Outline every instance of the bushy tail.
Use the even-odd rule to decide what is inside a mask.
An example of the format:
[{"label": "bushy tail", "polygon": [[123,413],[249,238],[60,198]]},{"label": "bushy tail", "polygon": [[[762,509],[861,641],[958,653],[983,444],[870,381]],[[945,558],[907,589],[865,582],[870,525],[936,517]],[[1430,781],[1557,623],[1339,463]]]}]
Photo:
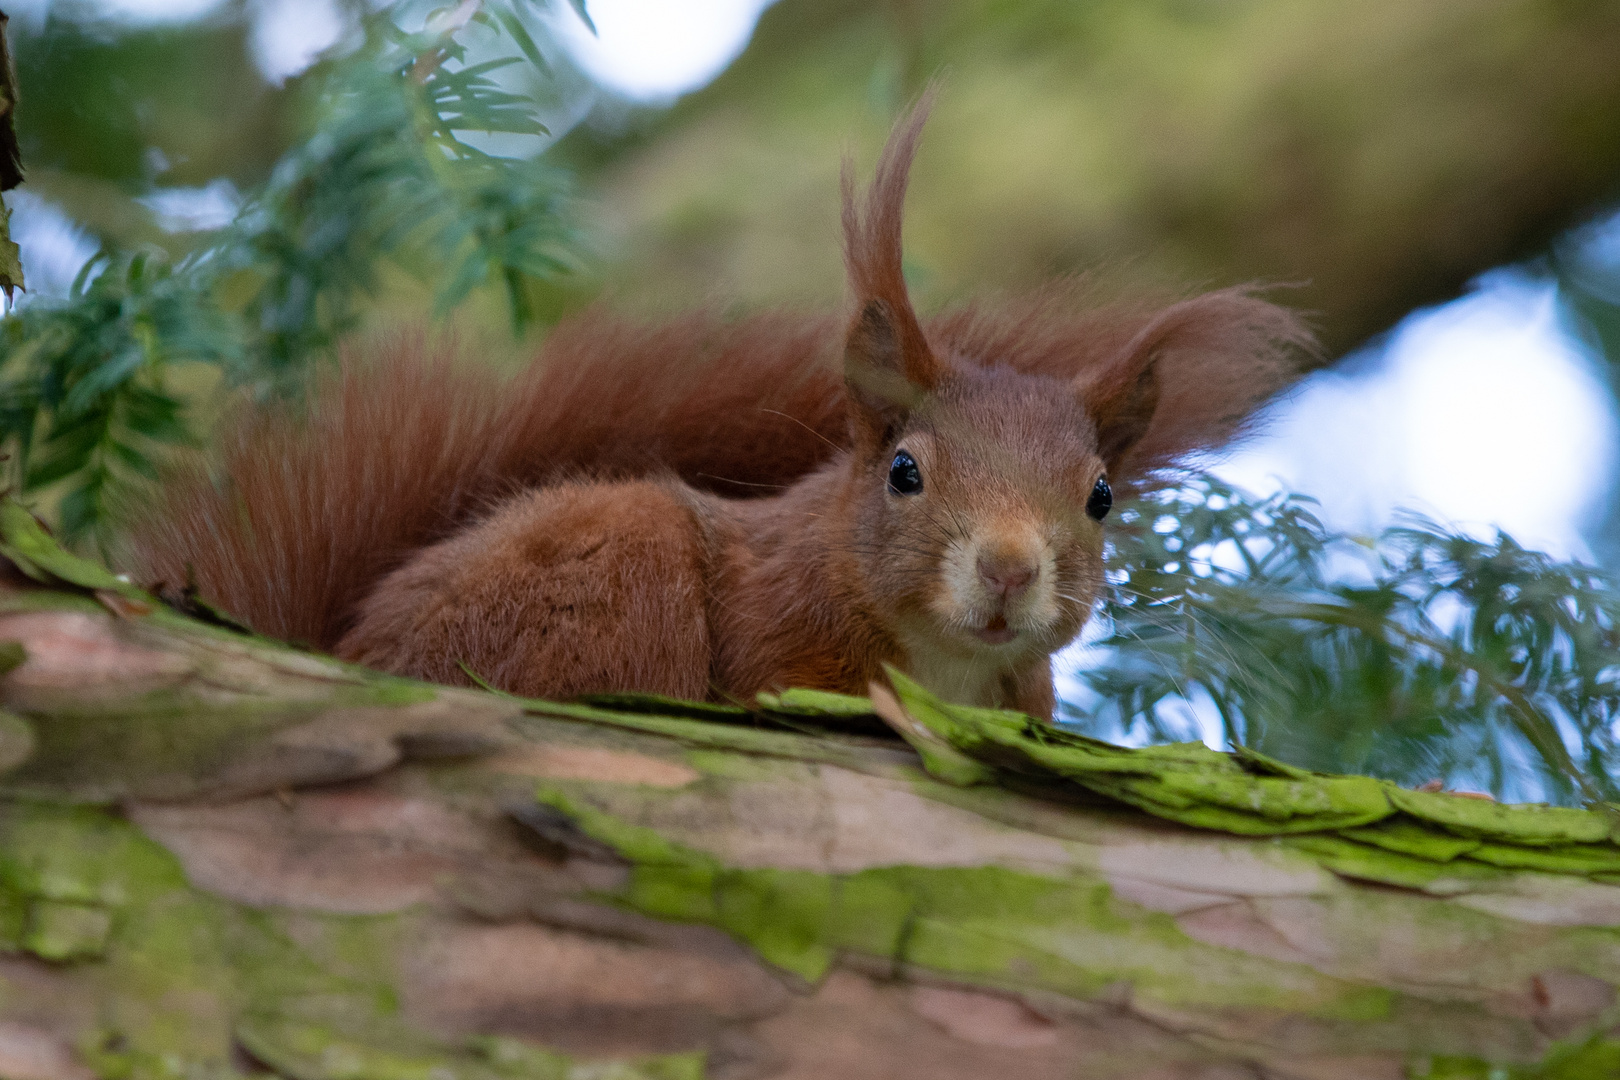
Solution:
[{"label": "bushy tail", "polygon": [[532,365],[512,376],[464,354],[467,350],[419,332],[354,346],[299,406],[246,407],[223,423],[212,466],[194,465],[168,483],[134,524],[120,563],[141,582],[176,592],[193,584],[200,595],[261,633],[326,649],[335,645],[364,592],[415,549],[445,535],[505,494],[565,473],[616,476],[671,470],[696,485],[735,495],[770,493],[811,469],[846,439],[834,319],[774,313],[731,323],[705,312],[647,326],[589,311],[556,327]]},{"label": "bushy tail", "polygon": [[[263,634],[329,649],[339,640],[362,595],[412,551],[450,533],[503,495],[563,475],[624,476],[671,471],[696,486],[743,498],[772,493],[805,474],[848,442],[837,318],[774,313],[732,322],[704,312],[649,326],[592,311],[557,326],[532,364],[511,376],[421,332],[353,347],[299,406],[246,408],[224,423],[212,468],[198,465],[168,483],[136,522],[122,563],[140,582],[177,592],[192,583],[203,597]],[[1173,319],[1176,338],[1165,345],[1165,402],[1119,483],[1128,493],[1184,457],[1219,446],[1243,429],[1259,405],[1298,375],[1310,336],[1294,314],[1235,289],[1169,304],[1100,302],[1083,283],[1069,281],[1027,296],[945,312],[925,324],[931,346],[942,355],[1071,379],[1105,362],[1146,329]]]},{"label": "bushy tail", "polygon": [[[612,477],[671,471],[693,484],[733,495],[767,494],[805,474],[847,442],[839,319],[776,313],[730,322],[704,311],[655,325],[635,324],[594,309],[555,327],[534,363],[510,377],[420,333],[359,346],[296,407],[247,409],[225,423],[214,469],[199,465],[168,484],[138,520],[121,563],[144,583],[178,592],[189,586],[260,633],[330,649],[341,637],[360,598],[412,551],[451,532],[502,495],[570,473]],[[900,225],[907,170],[929,100],[927,96],[895,129],[859,213],[851,183],[845,186],[846,255],[855,299],[886,299],[914,353],[1074,379],[1110,367],[1124,349],[1154,348],[1163,392],[1154,420],[1117,479],[1127,491],[1190,454],[1215,446],[1243,429],[1256,407],[1295,377],[1311,337],[1297,316],[1236,288],[1174,303],[1099,304],[1082,282],[1055,283],[1028,296],[958,309],[919,325],[911,314],[901,267]]]}]

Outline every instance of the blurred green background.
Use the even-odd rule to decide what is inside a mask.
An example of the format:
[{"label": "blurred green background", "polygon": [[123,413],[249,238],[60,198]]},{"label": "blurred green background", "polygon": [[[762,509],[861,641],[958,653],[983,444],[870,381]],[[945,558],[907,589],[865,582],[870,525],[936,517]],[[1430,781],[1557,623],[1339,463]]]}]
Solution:
[{"label": "blurred green background", "polygon": [[[490,275],[448,304],[442,282],[407,258],[381,261],[341,295],[297,309],[331,325],[306,348],[403,319],[449,319],[516,359],[558,315],[600,298],[647,313],[713,300],[737,308],[840,303],[837,177],[844,154],[869,167],[896,112],[935,77],[944,87],[915,170],[907,220],[908,278],[925,310],[983,291],[1015,291],[1058,274],[1093,273],[1120,290],[1285,282],[1281,298],[1312,313],[1335,364],[1278,407],[1271,435],[1221,466],[1221,475],[1262,492],[1303,489],[1331,529],[1372,535],[1410,505],[1487,542],[1498,525],[1560,558],[1620,562],[1620,511],[1611,492],[1617,441],[1613,392],[1620,346],[1620,3],[1585,0],[1372,0],[1355,6],[1280,0],[777,0],[589,0],[594,36],[571,5],[512,4],[510,22],[470,27],[461,64],[520,51],[530,60],[492,75],[547,130],[461,136],[470,146],[517,159],[506,178],[543,178],[557,257]],[[314,155],[331,123],[334,77],[383,23],[414,27],[433,14],[421,3],[387,11],[350,0],[35,0],[10,12],[26,185],[8,195],[31,289],[20,315],[61,296],[94,253],[148,251],[181,269],[231,254],[247,208],[286,205],[320,177],[285,165]],[[1243,728],[1195,692],[1145,726],[1119,710],[1112,734],[1256,738],[1306,764],[1379,770],[1408,779],[1459,775],[1508,791],[1518,749],[1453,735],[1481,716],[1454,701],[1441,710],[1396,678],[1311,738]],[[214,364],[163,384],[201,429],[234,379],[229,347],[195,347]],[[1588,721],[1551,720],[1588,770],[1607,770],[1612,693]],[[1087,715],[1099,702],[1084,650],[1069,657],[1068,698]],[[234,278],[208,278],[229,318],[264,321],[265,306],[231,300]],[[281,268],[321,236],[318,215],[287,250],[252,249]],[[1321,702],[1345,687],[1329,678],[1312,691]],[[148,287],[130,278],[114,307]],[[1484,776],[1467,759],[1497,755]],[[1300,655],[1301,670],[1338,661]],[[1341,660],[1352,676],[1374,660]]]},{"label": "blurred green background", "polygon": [[[548,153],[577,172],[596,261],[579,294],[605,285],[624,295],[676,304],[716,294],[745,302],[836,301],[842,288],[835,240],[837,168],[846,149],[869,162],[897,108],[937,74],[946,85],[918,167],[907,222],[924,305],[988,287],[1014,289],[1058,273],[1107,267],[1113,276],[1181,285],[1256,280],[1302,283],[1292,300],[1314,312],[1335,354],[1389,328],[1414,307],[1448,300],[1489,267],[1545,255],[1559,235],[1599,214],[1620,195],[1620,4],[1591,2],[1381,2],[1347,6],[1269,0],[781,2],[767,8],[744,53],[712,82],[665,108],[624,99],[565,74],[551,88],[561,141]],[[167,231],[139,197],[225,178],[241,189],[262,181],[297,133],[300,75],[279,86],[266,81],[265,6],[223,2],[196,18],[154,23],[172,4],[119,7],[77,0],[13,12],[12,36],[24,104],[17,114],[31,193],[50,201],[96,238],[186,246],[190,234]],[[565,68],[571,56],[553,39],[542,45]],[[310,0],[283,0],[312,23]],[[339,26],[354,15],[326,8]]]}]

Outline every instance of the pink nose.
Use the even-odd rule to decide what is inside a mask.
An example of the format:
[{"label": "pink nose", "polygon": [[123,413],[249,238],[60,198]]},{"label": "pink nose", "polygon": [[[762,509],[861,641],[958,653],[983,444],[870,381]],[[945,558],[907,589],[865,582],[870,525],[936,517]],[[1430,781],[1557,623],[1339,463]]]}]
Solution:
[{"label": "pink nose", "polygon": [[990,591],[1004,599],[1012,599],[1025,590],[1035,579],[1038,573],[1038,567],[1017,559],[999,559],[980,556],[977,561],[978,572]]}]

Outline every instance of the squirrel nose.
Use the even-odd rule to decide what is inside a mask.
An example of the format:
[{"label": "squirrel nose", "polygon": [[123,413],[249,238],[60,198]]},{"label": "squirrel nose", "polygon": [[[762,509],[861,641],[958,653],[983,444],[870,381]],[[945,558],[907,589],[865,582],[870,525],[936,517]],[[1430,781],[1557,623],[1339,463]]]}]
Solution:
[{"label": "squirrel nose", "polygon": [[988,557],[980,555],[977,560],[977,568],[980,576],[992,593],[1006,600],[1012,599],[1024,591],[1034,580],[1038,573],[1038,566],[1017,557]]}]

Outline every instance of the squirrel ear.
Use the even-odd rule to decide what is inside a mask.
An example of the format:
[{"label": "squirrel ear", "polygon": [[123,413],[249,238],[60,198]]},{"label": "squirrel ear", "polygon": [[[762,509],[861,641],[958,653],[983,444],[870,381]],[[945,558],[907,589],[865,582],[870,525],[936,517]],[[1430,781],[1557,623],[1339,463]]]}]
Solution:
[{"label": "squirrel ear", "polygon": [[1140,484],[1156,470],[1173,465],[1187,453],[1218,446],[1250,426],[1258,406],[1299,374],[1301,357],[1315,356],[1314,337],[1298,315],[1254,296],[1252,287],[1234,287],[1200,295],[1170,305],[1147,322],[1111,360],[1078,377],[1078,392],[1097,429],[1099,453],[1105,459],[1113,486]]},{"label": "squirrel ear", "polygon": [[1151,323],[1130,342],[1118,357],[1096,374],[1081,378],[1079,389],[1084,404],[1096,427],[1098,451],[1110,473],[1117,473],[1125,456],[1148,433],[1161,396],[1157,359],[1165,340],[1175,329],[1175,322],[1160,318]]},{"label": "squirrel ear", "polygon": [[852,419],[871,436],[871,441],[881,443],[899,426],[924,393],[924,389],[908,379],[901,341],[889,304],[882,300],[871,300],[864,305],[851,327],[847,338],[844,359],[845,380],[854,409]]},{"label": "squirrel ear", "polygon": [[1145,436],[1150,426],[1160,398],[1160,383],[1154,356],[1150,353],[1142,364],[1126,366],[1118,378],[1108,378],[1088,388],[1086,404],[1096,426],[1099,455],[1110,472],[1116,472],[1125,455]]},{"label": "squirrel ear", "polygon": [[860,307],[846,339],[845,375],[861,422],[874,421],[886,428],[902,417],[923,393],[936,386],[942,367],[929,347],[910,301],[902,270],[902,211],[909,171],[919,135],[934,97],[931,89],[897,123],[885,147],[864,200],[857,200],[848,161],[842,174],[845,261],[851,289]]}]

